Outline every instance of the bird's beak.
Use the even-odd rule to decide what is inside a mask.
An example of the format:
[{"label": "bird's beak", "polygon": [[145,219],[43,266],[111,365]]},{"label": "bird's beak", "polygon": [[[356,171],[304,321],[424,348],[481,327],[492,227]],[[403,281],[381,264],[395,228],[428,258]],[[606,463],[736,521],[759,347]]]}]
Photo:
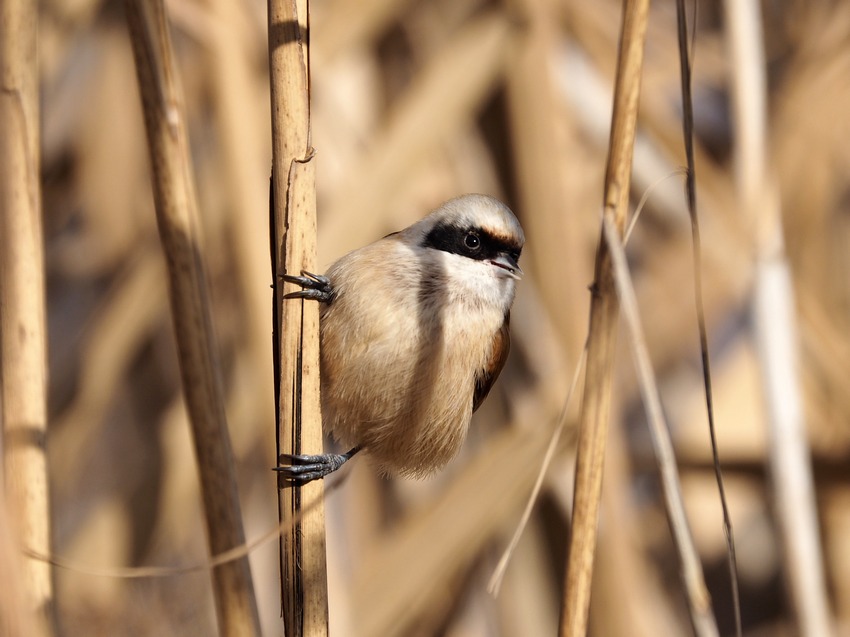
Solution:
[{"label": "bird's beak", "polygon": [[519,280],[524,275],[515,258],[505,253],[499,253],[496,258],[489,261],[491,264],[504,270],[508,273],[510,277]]}]

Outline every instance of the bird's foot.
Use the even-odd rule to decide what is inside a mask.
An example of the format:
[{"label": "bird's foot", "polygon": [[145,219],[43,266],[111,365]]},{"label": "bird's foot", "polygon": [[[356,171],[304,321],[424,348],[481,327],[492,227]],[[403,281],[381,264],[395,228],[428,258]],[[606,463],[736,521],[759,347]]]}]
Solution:
[{"label": "bird's foot", "polygon": [[283,298],[287,299],[292,298],[299,298],[315,300],[325,303],[329,303],[333,300],[334,292],[330,280],[324,276],[311,273],[303,270],[300,277],[286,274],[279,275],[284,281],[298,285],[305,289],[294,292],[284,294]]},{"label": "bird's foot", "polygon": [[279,480],[279,489],[293,486],[301,486],[316,479],[320,479],[336,471],[360,450],[360,447],[356,447],[343,454],[302,455],[284,454],[279,455],[279,466],[273,469],[278,472]]}]

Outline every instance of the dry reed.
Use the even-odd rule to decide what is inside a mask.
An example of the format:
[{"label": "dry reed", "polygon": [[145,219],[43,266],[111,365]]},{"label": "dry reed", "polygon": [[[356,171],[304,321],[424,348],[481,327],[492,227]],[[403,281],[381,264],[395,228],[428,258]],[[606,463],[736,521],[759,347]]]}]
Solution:
[{"label": "dry reed", "polygon": [[[40,153],[37,51],[37,7],[35,2],[0,1],[0,155],[3,159],[0,168],[0,404],[1,444],[4,484],[12,517],[10,528],[20,544],[48,553],[52,544],[45,445],[47,425],[47,340],[45,306],[45,284],[40,183]],[[27,610],[38,616],[31,620],[41,634],[48,634],[47,626],[52,622],[54,594],[51,570],[48,565],[28,560],[17,566],[23,578],[19,583]]]},{"label": "dry reed", "polygon": [[[194,446],[199,470],[210,551],[215,555],[245,542],[229,432],[227,426],[206,281],[201,256],[203,252],[198,227],[197,210],[186,136],[185,117],[163,3],[127,1],[126,7],[148,137],[158,226],[168,269],[171,310],[179,356],[182,384],[192,428]],[[259,634],[259,620],[248,561],[244,558],[213,568],[212,576],[220,634],[230,636]]]},{"label": "dry reed", "polygon": [[[512,315],[513,349],[504,373],[478,414],[461,457],[432,481],[381,480],[357,457],[341,486],[326,495],[328,629],[334,635],[502,634],[508,637],[557,634],[578,418],[573,410],[497,599],[486,594],[486,583],[519,518],[584,340],[599,225],[622,2],[460,0],[313,0],[310,29],[312,141],[318,215],[318,272],[346,251],[404,226],[446,198],[468,191],[492,193],[510,203],[527,231],[522,280]],[[44,0],[38,5],[43,210],[50,378],[47,444],[55,556],[96,569],[197,565],[207,557],[200,491],[169,314],[168,287],[151,199],[148,153],[122,2]],[[850,401],[844,388],[850,368],[850,288],[846,281],[848,136],[850,6],[825,0],[779,1],[763,14],[766,131],[796,303],[799,376],[828,600],[836,635],[850,626],[850,497],[845,476],[850,442]],[[195,179],[225,407],[231,431],[246,536],[250,543],[276,527],[271,356],[268,181],[272,158],[266,3],[168,0],[175,64],[182,79],[189,154]],[[748,318],[755,278],[753,223],[742,213],[735,173],[738,126],[730,127],[736,59],[721,3],[700,3],[694,39],[695,161],[703,247],[703,292],[713,360],[716,421],[738,545],[744,635],[795,634],[797,627],[777,515],[766,470],[770,455],[760,369]],[[694,321],[690,233],[678,176],[652,188],[626,253],[650,355],[678,463],[682,493],[721,635],[732,631],[722,525],[710,463]],[[611,417],[590,608],[590,633],[607,637],[679,636],[692,630],[625,331],[614,363]],[[63,634],[214,634],[215,597],[206,573],[126,580],[55,568],[57,617]],[[684,165],[675,17],[670,5],[654,2],[649,21],[630,199],[633,206],[655,184]],[[265,545],[250,556],[262,635],[281,634],[277,547]],[[300,320],[300,302],[287,305]]]},{"label": "dry reed", "polygon": [[734,114],[736,127],[735,166],[741,210],[754,225],[755,275],[752,303],[753,329],[758,353],[770,433],[769,460],[783,556],[783,565],[788,574],[789,591],[800,635],[827,637],[833,633],[823,570],[813,476],[809,456],[810,450],[805,434],[802,392],[798,378],[797,327],[791,270],[785,254],[780,202],[773,170],[768,161],[768,140],[766,104],[766,74],[760,5],[755,2],[724,2],[730,47],[737,62],[733,77]]},{"label": "dry reed", "polygon": [[[613,367],[618,318],[618,307],[610,253],[605,242],[600,238],[597,254],[590,312],[586,374],[577,452],[575,486],[560,634],[564,636],[580,637],[586,634],[590,600],[590,588],[598,522],[604,461],[613,382]],[[633,149],[636,128],[643,58],[643,49],[649,10],[649,0],[628,1],[624,2],[614,97],[614,101],[603,197],[603,215],[611,215],[618,232],[622,234],[627,223]]]},{"label": "dry reed", "polygon": [[[316,165],[311,141],[310,96],[309,1],[290,2],[270,0],[268,14],[273,156],[272,171],[272,260],[273,276],[316,270]],[[277,449],[279,454],[319,454],[323,451],[319,373],[319,311],[317,302],[301,300],[284,301],[282,282],[277,282],[275,300],[276,360],[278,412]],[[328,635],[328,609],[324,509],[319,507],[306,512],[292,529],[280,537],[282,610],[286,634],[292,637]],[[283,521],[300,515],[302,502],[322,498],[325,483],[317,481],[301,487],[282,488],[279,493],[279,508]]]}]

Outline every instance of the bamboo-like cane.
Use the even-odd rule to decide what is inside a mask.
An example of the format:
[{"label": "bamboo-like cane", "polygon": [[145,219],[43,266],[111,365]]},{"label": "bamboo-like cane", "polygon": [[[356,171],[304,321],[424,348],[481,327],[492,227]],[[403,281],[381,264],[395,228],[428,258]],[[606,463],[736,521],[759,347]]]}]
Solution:
[{"label": "bamboo-like cane", "polygon": [[[587,368],[578,442],[574,501],[560,633],[564,637],[582,637],[586,635],[598,517],[613,377],[612,371],[619,310],[614,281],[610,253],[601,237],[597,251],[589,330]],[[632,157],[637,117],[644,44],[650,0],[624,0],[610,139],[603,198],[605,214],[611,214],[620,234],[625,226],[628,208]]]},{"label": "bamboo-like cane", "polygon": [[[170,299],[184,393],[193,433],[193,440],[198,463],[210,551],[215,555],[244,543],[244,538],[232,451],[227,427],[206,282],[202,265],[196,198],[192,179],[183,109],[162,0],[127,0],[126,9],[133,47],[148,138],[157,221],[168,268]],[[260,635],[259,620],[248,561],[246,557],[214,568],[212,576],[219,630],[224,635]]]},{"label": "bamboo-like cane", "polygon": [[[36,32],[37,28],[37,3],[31,0],[0,0],[0,163],[0,331],[0,395],[4,476],[15,534],[26,547],[47,553],[50,549],[50,525],[45,440],[47,422],[46,391],[47,367],[46,360],[45,299],[39,170],[39,122]],[[53,590],[51,570],[46,564],[29,560],[20,567],[30,607],[50,620],[53,610]]]},{"label": "bamboo-like cane", "polygon": [[[307,0],[270,0],[268,6],[272,115],[273,159],[272,178],[274,275],[315,270],[316,234],[315,164],[312,158],[309,105],[309,8]],[[276,368],[278,372],[278,453],[317,454],[322,452],[319,363],[319,323],[318,304],[314,301],[282,300],[283,285],[275,285]],[[293,528],[281,536],[281,587],[284,622],[287,637],[328,635],[328,619],[324,513],[323,507],[312,507]],[[322,480],[303,486],[280,489],[279,510],[283,519],[298,516],[303,503],[323,498],[324,489]]]}]

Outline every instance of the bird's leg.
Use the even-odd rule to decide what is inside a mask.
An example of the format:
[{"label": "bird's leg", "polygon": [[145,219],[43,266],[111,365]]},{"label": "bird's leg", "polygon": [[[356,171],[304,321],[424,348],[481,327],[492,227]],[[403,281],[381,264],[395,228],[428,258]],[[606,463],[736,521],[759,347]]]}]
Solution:
[{"label": "bird's leg", "polygon": [[298,291],[285,294],[282,298],[299,298],[316,300],[325,303],[330,303],[334,297],[334,291],[330,281],[326,276],[318,275],[305,271],[301,271],[302,276],[296,276],[285,274],[279,275],[283,280],[300,286],[305,289]]},{"label": "bird's leg", "polygon": [[[320,479],[337,470],[361,449],[356,447],[343,454],[303,455],[281,454],[278,459],[279,466],[273,469],[278,473],[279,488],[303,485],[316,479]],[[286,274],[279,275],[283,280],[300,286],[304,289],[282,295],[284,299],[298,298],[316,300],[323,303],[330,303],[334,297],[334,291],[330,281],[327,277],[302,270],[300,277]]]},{"label": "bird's leg", "polygon": [[303,455],[283,454],[279,455],[279,466],[274,469],[279,474],[279,488],[295,486],[301,486],[316,479],[320,479],[337,470],[352,457],[362,449],[358,446],[342,454]]}]

